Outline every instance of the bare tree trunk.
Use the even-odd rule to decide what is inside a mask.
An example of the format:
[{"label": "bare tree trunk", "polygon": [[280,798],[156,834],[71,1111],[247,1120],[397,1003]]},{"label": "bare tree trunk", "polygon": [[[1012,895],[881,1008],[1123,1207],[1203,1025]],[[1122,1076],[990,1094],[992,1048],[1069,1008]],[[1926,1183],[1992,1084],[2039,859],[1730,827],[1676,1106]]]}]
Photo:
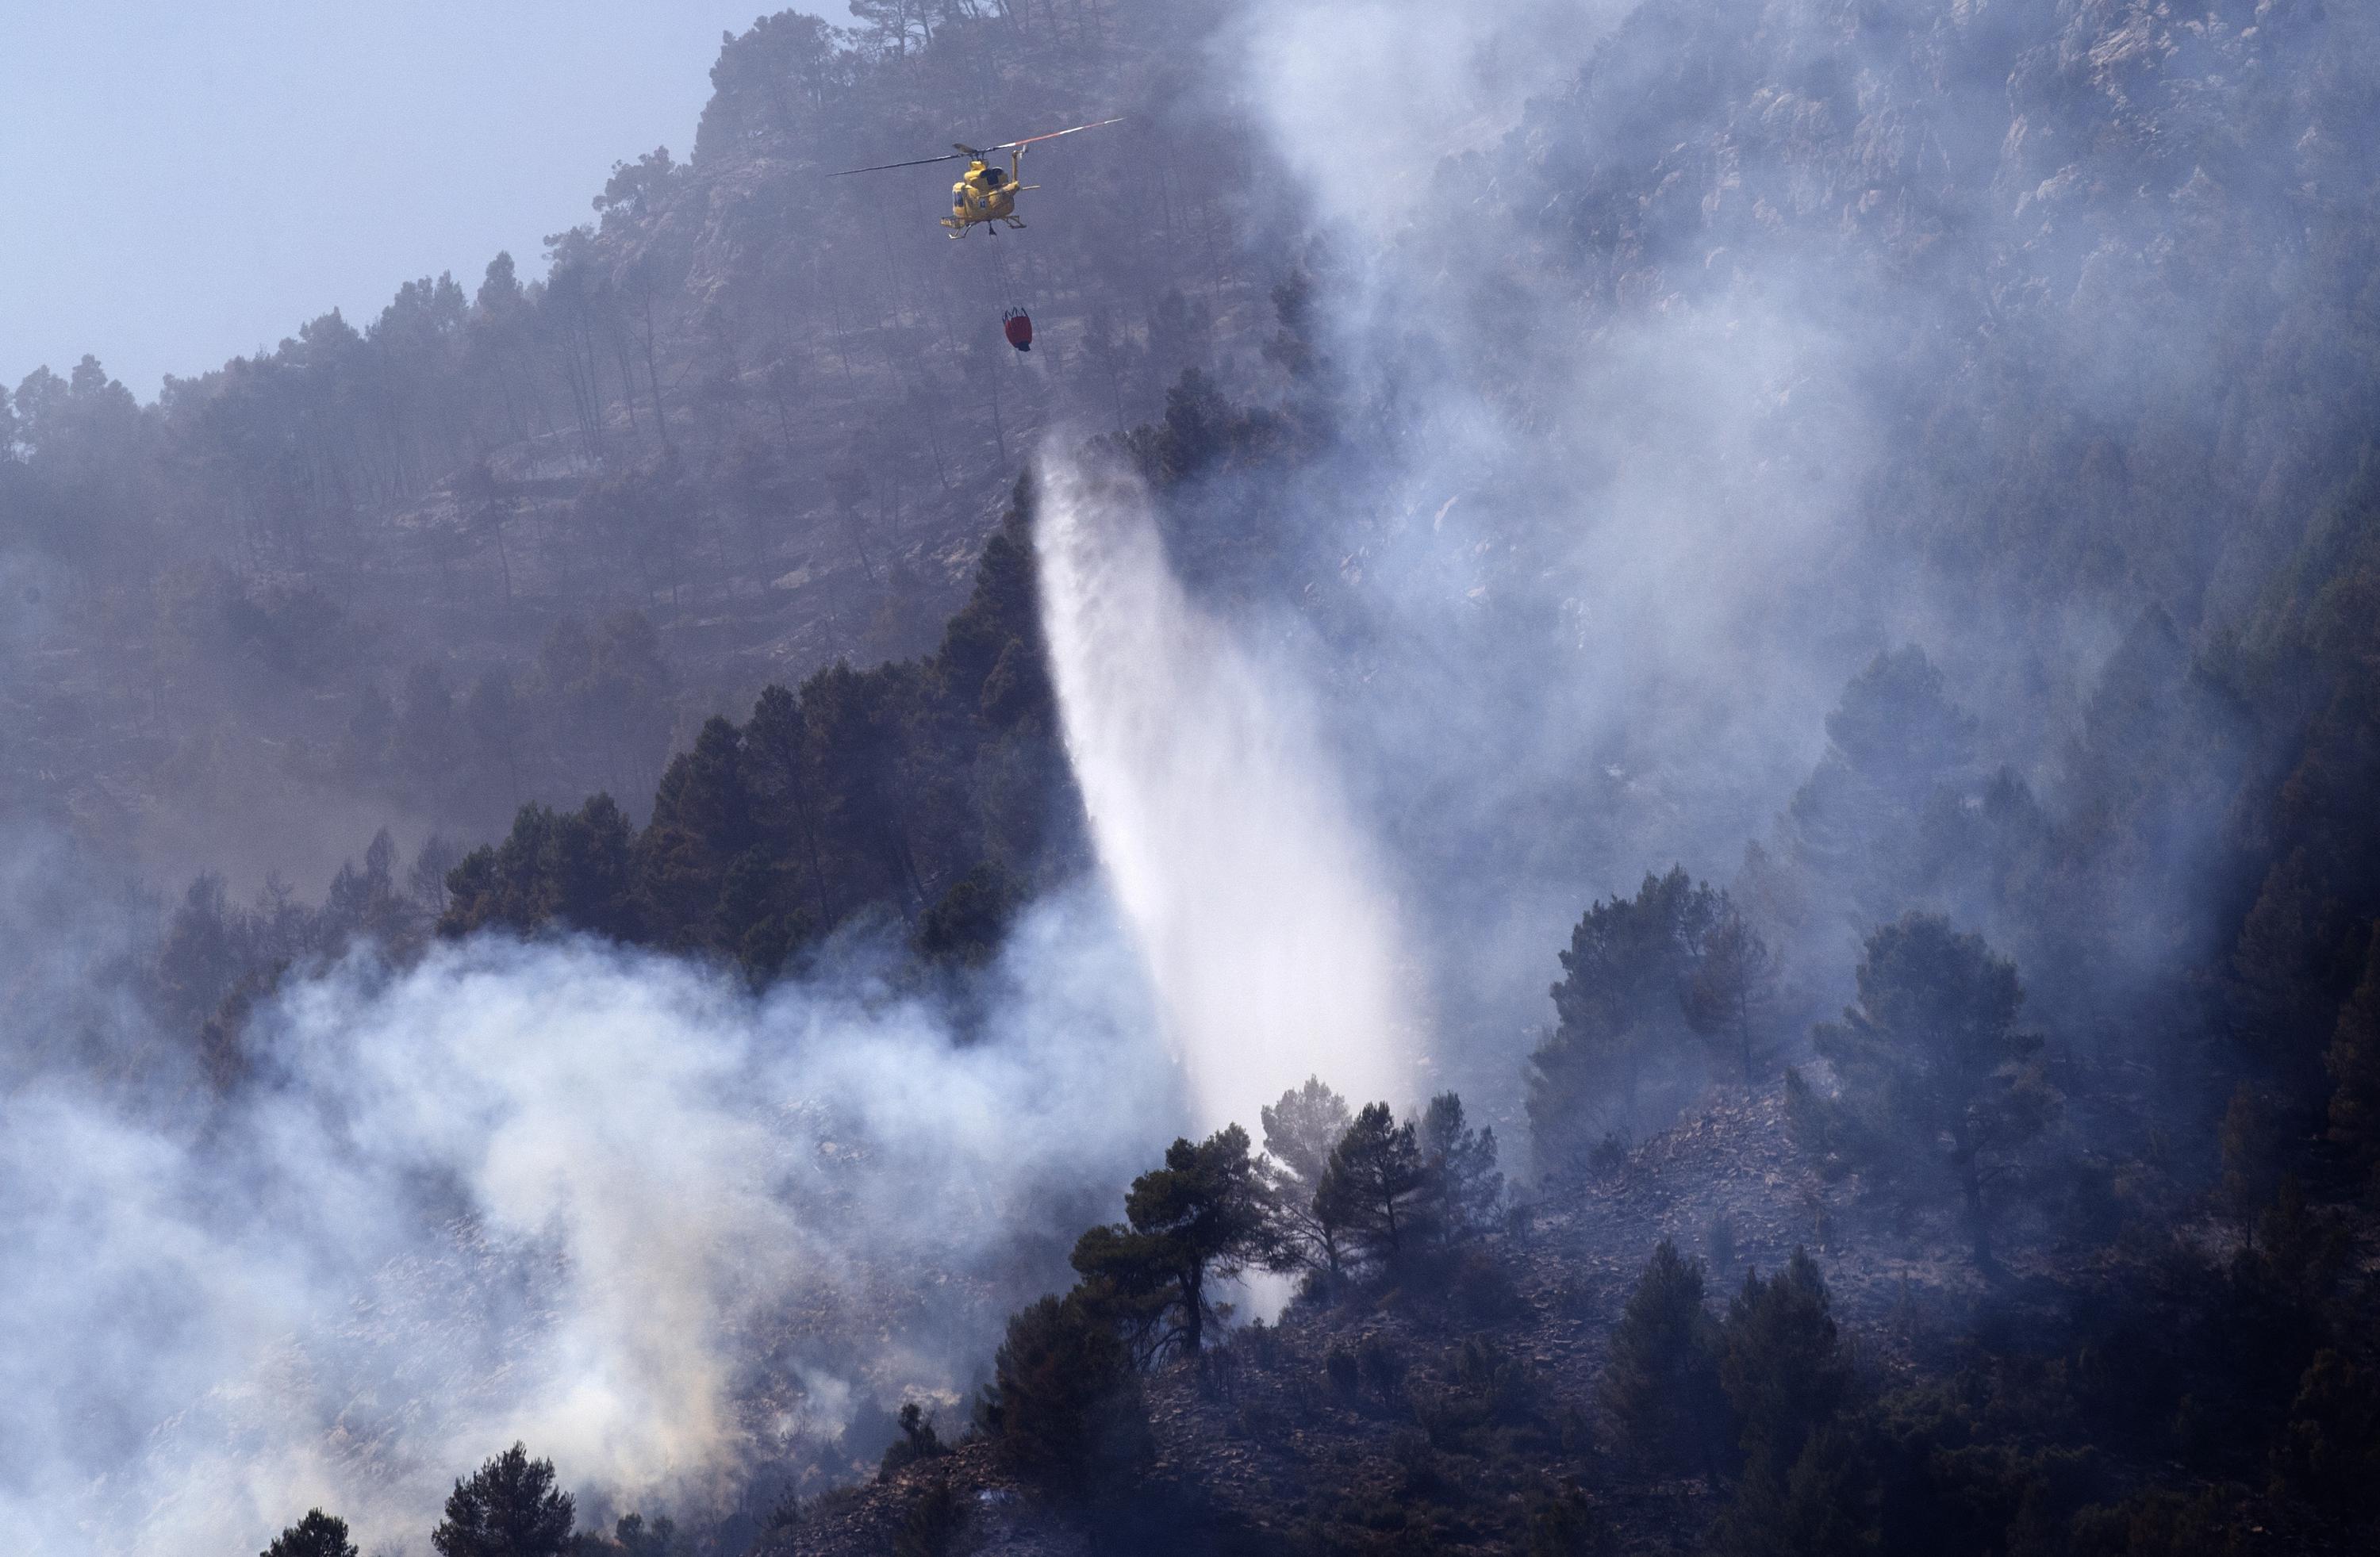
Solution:
[{"label": "bare tree trunk", "polygon": [[643,345],[657,428],[664,450],[672,448],[656,363],[655,327],[652,298],[654,290],[650,271],[650,261],[649,257],[638,264],[644,322]]}]

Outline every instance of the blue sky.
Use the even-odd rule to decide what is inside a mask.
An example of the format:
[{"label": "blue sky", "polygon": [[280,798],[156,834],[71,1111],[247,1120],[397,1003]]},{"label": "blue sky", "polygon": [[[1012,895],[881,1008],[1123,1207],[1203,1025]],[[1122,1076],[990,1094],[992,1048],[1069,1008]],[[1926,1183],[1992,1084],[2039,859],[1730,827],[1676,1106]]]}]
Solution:
[{"label": "blue sky", "polygon": [[289,335],[300,322],[336,306],[366,324],[405,279],[450,270],[470,288],[497,249],[511,249],[526,275],[541,270],[541,236],[585,220],[613,162],[663,145],[687,154],[722,31],[747,28],[766,0],[237,0],[206,6],[144,0],[0,0],[0,386],[45,363],[63,372],[88,351],[147,400],[167,373],[191,375]]}]

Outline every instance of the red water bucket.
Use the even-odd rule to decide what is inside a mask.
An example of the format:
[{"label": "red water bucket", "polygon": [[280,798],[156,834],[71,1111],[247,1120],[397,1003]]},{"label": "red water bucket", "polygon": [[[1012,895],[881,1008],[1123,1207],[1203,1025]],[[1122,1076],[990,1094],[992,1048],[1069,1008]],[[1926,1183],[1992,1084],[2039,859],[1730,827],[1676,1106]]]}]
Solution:
[{"label": "red water bucket", "polygon": [[1029,317],[1023,309],[1011,309],[1004,315],[1003,331],[1007,342],[1019,352],[1030,351],[1033,337],[1033,327]]}]

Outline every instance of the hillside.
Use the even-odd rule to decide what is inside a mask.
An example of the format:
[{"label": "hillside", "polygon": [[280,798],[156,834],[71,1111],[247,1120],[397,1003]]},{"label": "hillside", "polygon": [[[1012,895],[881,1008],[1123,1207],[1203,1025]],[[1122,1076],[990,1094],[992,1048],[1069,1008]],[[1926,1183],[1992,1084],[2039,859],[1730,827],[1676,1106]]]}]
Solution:
[{"label": "hillside", "polygon": [[[1169,144],[1194,134],[1209,175],[1244,168],[1250,154],[1189,105],[1172,54],[1197,14],[1051,5],[955,16],[923,40],[900,26],[844,36],[788,12],[724,42],[693,154],[626,154],[585,226],[553,236],[546,258],[494,256],[484,277],[424,277],[370,320],[311,320],[273,352],[180,379],[143,407],[93,363],[26,379],[0,431],[0,551],[29,610],[11,624],[9,799],[164,875],[226,869],[247,888],[275,871],[311,889],[380,826],[485,839],[528,800],[570,804],[601,789],[638,803],[703,718],[844,658],[863,666],[929,647],[1022,465],[1050,426],[1117,428],[1146,417],[1184,365],[1250,369],[1268,284],[1209,182],[1176,188]],[[1122,104],[1128,123],[1041,153],[1035,230],[947,244],[940,169],[831,181],[832,171],[973,137],[1038,133]],[[1028,358],[1002,342],[998,318],[1011,302],[1033,308],[1040,342]]]},{"label": "hillside", "polygon": [[[38,1015],[5,1056],[36,1184],[45,1141],[102,1140],[57,1204],[114,1208],[128,1159],[200,1210],[151,1206],[87,1257],[26,1190],[62,1292],[109,1294],[163,1226],[193,1266],[298,1272],[270,1310],[331,1381],[253,1437],[253,1527],[344,1498],[373,1542],[469,1523],[476,1497],[545,1521],[503,1557],[1188,1552],[2205,1557],[2360,1551],[2380,1504],[2380,20],[2308,0],[1650,0],[1609,8],[1120,5],[868,3],[853,35],[786,12],[725,42],[692,157],[627,161],[540,279],[413,287],[366,332],[336,319],[139,408],[94,369],[12,396],[5,550],[41,611],[7,646],[12,824],[7,986]],[[946,242],[937,187],[823,176],[944,142],[953,103],[1003,125],[1133,117],[1050,151],[1026,233]],[[467,1394],[345,1391],[348,1306],[444,1260],[459,1236],[489,1261],[450,1323],[507,1362]],[[119,1342],[176,1361],[109,1418],[159,1427],[137,1463],[210,1464],[185,1397],[288,1400],[235,1323]],[[131,1452],[77,1446],[55,1485],[106,1486]],[[250,878],[348,858],[321,904]],[[1040,341],[1022,358],[992,328],[1008,296],[1030,296]],[[299,1208],[295,1249],[245,1219]]]}]

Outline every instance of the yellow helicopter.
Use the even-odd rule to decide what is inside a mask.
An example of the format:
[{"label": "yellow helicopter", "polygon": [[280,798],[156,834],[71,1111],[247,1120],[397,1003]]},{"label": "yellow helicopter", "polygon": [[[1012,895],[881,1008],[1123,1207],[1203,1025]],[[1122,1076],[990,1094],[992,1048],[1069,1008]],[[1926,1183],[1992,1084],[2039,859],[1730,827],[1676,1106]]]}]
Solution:
[{"label": "yellow helicopter", "polygon": [[[1118,117],[984,148],[954,143],[954,151],[943,155],[844,171],[829,175],[837,176],[969,159],[969,165],[953,187],[952,215],[941,220],[954,241],[974,226],[982,225],[996,235],[998,222],[1019,230],[1026,225],[1015,213],[1016,196],[1023,191],[1038,187],[1021,182],[1021,162],[1025,147],[1122,122]],[[1004,174],[993,161],[1002,151],[1010,153],[1011,166]]]}]

